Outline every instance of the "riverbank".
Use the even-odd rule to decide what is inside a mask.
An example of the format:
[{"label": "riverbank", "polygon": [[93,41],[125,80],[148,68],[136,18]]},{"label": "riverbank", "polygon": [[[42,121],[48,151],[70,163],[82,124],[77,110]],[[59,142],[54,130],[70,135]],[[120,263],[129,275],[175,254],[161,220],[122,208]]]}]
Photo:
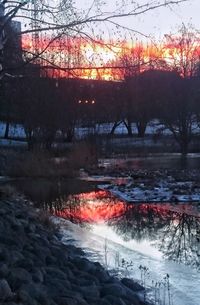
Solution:
[{"label": "riverbank", "polygon": [[[160,202],[182,203],[193,202],[198,204],[200,200],[200,175],[199,170],[195,169],[175,170],[177,169],[135,169],[130,166],[127,167],[129,163],[125,164],[113,166],[100,168],[95,171],[90,171],[87,178],[86,173],[84,179],[100,181],[102,183],[97,186],[101,189],[108,191],[115,196],[127,202],[134,203],[162,203]],[[117,177],[122,178],[117,180]]]},{"label": "riverbank", "polygon": [[50,222],[48,217],[37,211],[28,203],[23,198],[5,199],[2,198],[0,202],[0,304],[15,305],[15,304],[26,305],[134,305],[139,305],[146,304],[138,297],[138,292],[144,289],[132,280],[126,279],[120,280],[111,276],[98,262],[94,263],[88,260],[81,249],[71,245],[65,245],[60,242],[58,229]]}]

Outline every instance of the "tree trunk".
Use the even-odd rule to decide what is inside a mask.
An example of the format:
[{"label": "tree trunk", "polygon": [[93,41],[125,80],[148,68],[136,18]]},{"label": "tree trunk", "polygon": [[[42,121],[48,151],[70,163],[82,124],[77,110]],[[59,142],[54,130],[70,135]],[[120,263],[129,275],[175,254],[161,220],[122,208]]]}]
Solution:
[{"label": "tree trunk", "polygon": [[121,121],[116,121],[113,126],[111,130],[110,135],[114,135],[115,129],[123,122]]},{"label": "tree trunk", "polygon": [[34,141],[35,143],[33,135],[33,130],[28,128],[24,128],[26,136],[27,143],[28,145],[28,149],[29,151],[33,150],[34,146]]},{"label": "tree trunk", "polygon": [[27,138],[28,148],[29,151],[32,151],[34,147],[34,143],[33,138],[29,137],[31,138]]},{"label": "tree trunk", "polygon": [[138,137],[140,138],[144,138],[147,125],[147,123],[145,122],[137,122],[136,124],[138,132]]},{"label": "tree trunk", "polygon": [[132,137],[133,135],[132,130],[131,123],[129,120],[127,126],[128,136]]},{"label": "tree trunk", "polygon": [[180,142],[180,146],[182,155],[187,155],[188,154],[188,150],[189,142],[187,140],[183,140]]},{"label": "tree trunk", "polygon": [[128,118],[126,123],[125,119],[124,121],[123,121],[125,125],[126,129],[127,127],[128,136],[132,137],[133,136],[131,122]]},{"label": "tree trunk", "polygon": [[6,122],[6,127],[4,135],[4,139],[8,139],[9,133],[9,131],[10,123],[8,119]]}]

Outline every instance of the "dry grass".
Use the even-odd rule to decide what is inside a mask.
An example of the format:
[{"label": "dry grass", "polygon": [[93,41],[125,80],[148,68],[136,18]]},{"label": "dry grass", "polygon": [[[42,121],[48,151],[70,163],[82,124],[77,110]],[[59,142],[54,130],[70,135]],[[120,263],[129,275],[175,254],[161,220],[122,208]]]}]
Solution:
[{"label": "dry grass", "polygon": [[3,166],[1,170],[2,174],[8,176],[17,178],[18,177],[74,177],[77,175],[79,168],[88,168],[97,163],[97,156],[95,146],[89,142],[84,141],[73,144],[70,150],[62,154],[62,158],[55,158],[55,152],[37,151],[30,152],[26,151],[17,152],[9,151],[7,155],[5,150],[3,154],[1,153],[0,157],[3,161]]},{"label": "dry grass", "polygon": [[5,161],[6,165],[4,171],[4,175],[12,177],[53,177],[64,176],[69,177],[74,176],[74,172],[65,164],[56,163],[53,158],[52,154],[45,152],[37,151],[32,152],[27,152],[17,153],[10,158],[8,156]]},{"label": "dry grass", "polygon": [[69,153],[68,157],[69,167],[76,169],[85,168],[87,168],[97,164],[97,153],[96,148],[94,144],[88,141],[80,141],[82,142],[75,143],[72,147],[70,152]]},{"label": "dry grass", "polygon": [[48,232],[55,233],[59,231],[59,225],[56,224],[52,221],[51,216],[52,215],[47,212],[48,211],[40,210],[39,214],[39,218],[38,218],[40,222],[44,227],[48,229]]},{"label": "dry grass", "polygon": [[27,152],[27,153],[18,154],[11,160],[9,160],[6,170],[6,174],[12,177],[32,177],[36,176],[38,177],[45,176],[50,174],[50,169],[49,164],[48,157],[43,155],[42,153],[38,153],[34,152],[34,153]]}]

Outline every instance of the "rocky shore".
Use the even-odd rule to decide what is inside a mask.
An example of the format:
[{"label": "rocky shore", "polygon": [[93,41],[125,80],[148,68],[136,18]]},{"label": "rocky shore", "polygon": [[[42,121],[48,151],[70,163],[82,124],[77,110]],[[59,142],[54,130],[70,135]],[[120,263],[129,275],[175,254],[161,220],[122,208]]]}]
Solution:
[{"label": "rocky shore", "polygon": [[[101,170],[98,171],[98,180],[102,183],[98,185],[100,189],[107,190],[117,197],[128,202],[148,202],[146,203],[155,202],[169,202],[174,203],[183,202],[194,202],[198,203],[200,200],[200,174],[199,170],[131,170],[115,168],[106,169],[106,174]],[[121,179],[112,179],[112,177],[123,177],[127,179],[125,182]],[[103,181],[106,181],[105,175],[110,175],[110,182],[108,177],[107,179],[108,183],[103,184]],[[89,173],[91,179],[97,175],[96,173]],[[101,177],[103,177],[102,182]]]},{"label": "rocky shore", "polygon": [[143,290],[143,287],[131,280],[125,278],[120,280],[111,276],[98,262],[94,263],[85,258],[82,250],[71,245],[66,245],[62,244],[59,238],[59,233],[47,218],[43,216],[21,198],[16,199],[0,199],[0,304],[14,305],[18,304],[23,305],[143,305],[147,304],[140,299],[138,292]]}]

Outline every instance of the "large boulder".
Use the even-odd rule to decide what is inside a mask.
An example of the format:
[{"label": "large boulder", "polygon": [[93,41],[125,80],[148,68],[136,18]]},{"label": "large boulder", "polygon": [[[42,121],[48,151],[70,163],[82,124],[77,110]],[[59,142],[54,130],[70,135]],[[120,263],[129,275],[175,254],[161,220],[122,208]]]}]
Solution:
[{"label": "large boulder", "polygon": [[123,286],[124,285],[133,291],[140,291],[144,290],[144,287],[139,284],[131,279],[127,278],[122,278],[121,283],[122,281]]},{"label": "large boulder", "polygon": [[126,303],[120,298],[112,295],[108,295],[103,299],[106,300],[108,302],[110,303],[108,304],[115,305],[126,305]]},{"label": "large boulder", "polygon": [[120,284],[106,284],[102,287],[101,292],[101,296],[106,297],[104,296],[111,295],[114,297],[121,298],[121,299],[129,301],[131,305],[139,305],[140,301],[139,298],[132,290],[125,286]]},{"label": "large boulder", "polygon": [[32,281],[32,277],[30,273],[24,269],[22,268],[12,268],[10,271],[8,278],[10,284],[13,289],[15,289],[19,288],[22,284],[29,283]]},{"label": "large boulder", "polygon": [[107,295],[112,295],[116,297],[122,297],[126,296],[126,290],[122,285],[116,284],[105,284],[101,289],[101,296],[103,297]]},{"label": "large boulder", "polygon": [[5,301],[10,299],[14,296],[13,295],[12,291],[8,283],[5,279],[1,279],[0,282],[0,301]]}]

